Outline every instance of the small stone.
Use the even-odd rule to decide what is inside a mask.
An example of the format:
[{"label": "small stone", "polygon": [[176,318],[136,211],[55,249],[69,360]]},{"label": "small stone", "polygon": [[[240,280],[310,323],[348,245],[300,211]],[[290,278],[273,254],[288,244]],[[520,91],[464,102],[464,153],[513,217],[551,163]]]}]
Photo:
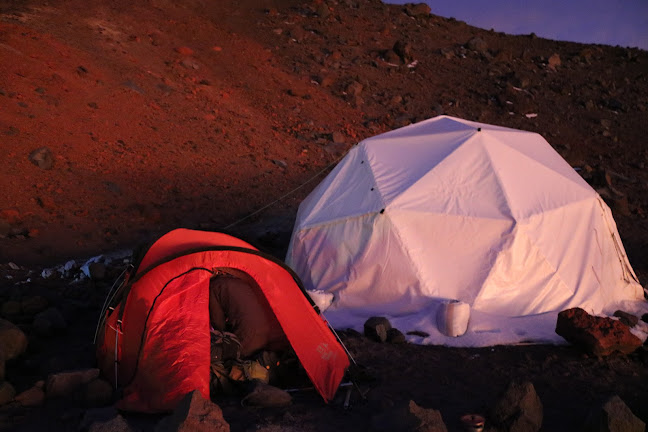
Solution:
[{"label": "small stone", "polygon": [[4,319],[0,319],[0,350],[4,351],[5,360],[11,360],[16,358],[23,354],[26,350],[28,343],[26,335],[16,326],[10,322]]},{"label": "small stone", "polygon": [[389,401],[382,401],[382,412],[371,417],[370,432],[389,432],[393,431],[408,432],[447,432],[447,428],[444,422],[440,411],[421,407],[412,400],[408,402],[396,402],[393,407],[389,407]]},{"label": "small stone", "polygon": [[321,87],[326,88],[331,87],[334,83],[335,81],[333,77],[329,75],[325,75],[325,76],[319,78],[318,81]]},{"label": "small stone", "polygon": [[425,3],[417,3],[415,4],[409,3],[404,5],[404,10],[407,15],[413,17],[425,16],[429,16],[431,12],[431,9],[429,5]]},{"label": "small stone", "polygon": [[95,281],[100,281],[104,279],[106,275],[106,264],[99,262],[93,262],[88,265],[88,270],[90,278]]},{"label": "small stone", "polygon": [[107,381],[99,378],[92,381],[85,385],[81,395],[82,400],[85,406],[90,407],[100,407],[112,404],[111,403],[113,398],[113,386]]},{"label": "small stone", "polygon": [[334,132],[333,131],[332,138],[333,142],[336,144],[344,144],[346,140],[344,134],[338,131]]},{"label": "small stone", "polygon": [[2,316],[9,319],[13,319],[19,316],[22,310],[20,302],[11,300],[6,302],[2,304],[1,312]]},{"label": "small stone", "polygon": [[328,6],[323,2],[318,5],[316,12],[318,16],[325,19],[329,17],[330,15],[330,10]]},{"label": "small stone", "polygon": [[36,386],[24,391],[15,397],[15,400],[23,406],[30,407],[39,406],[43,404],[45,398],[45,394],[42,388]]},{"label": "small stone", "polygon": [[[88,432],[133,432],[137,429],[132,428],[125,419],[121,415],[117,415],[116,417],[106,422],[95,422],[88,428]],[[180,432],[179,428],[176,432]]]},{"label": "small stone", "polygon": [[356,81],[354,81],[348,85],[346,89],[346,93],[353,96],[358,96],[362,93],[364,86],[360,83]]},{"label": "small stone", "polygon": [[406,343],[406,339],[404,334],[399,330],[395,328],[392,328],[388,330],[387,335],[387,342],[394,344],[401,344]]},{"label": "small stone", "polygon": [[292,402],[292,398],[290,394],[284,390],[259,381],[254,384],[253,390],[249,393],[240,401],[243,406],[280,407],[284,407],[289,406]]},{"label": "small stone", "polygon": [[32,151],[29,156],[29,160],[35,165],[44,170],[49,170],[53,168],[54,164],[54,157],[50,149],[46,147],[42,147]]},{"label": "small stone", "polygon": [[200,65],[194,60],[190,58],[186,58],[181,61],[181,65],[188,69],[191,69],[196,70],[200,69]]},{"label": "small stone", "polygon": [[629,327],[634,327],[638,324],[639,320],[640,319],[636,316],[632,314],[625,312],[621,310],[618,310],[614,312],[613,316],[618,317],[621,322],[625,324]]},{"label": "small stone", "polygon": [[507,388],[497,401],[491,413],[491,417],[494,424],[510,432],[536,432],[541,429],[543,418],[543,406],[538,396],[532,383],[528,382],[522,383],[511,382]]},{"label": "small stone", "polygon": [[613,395],[600,406],[591,410],[586,422],[584,431],[589,432],[644,432],[646,426],[644,422],[633,414],[629,408],[618,395]]},{"label": "small stone", "polygon": [[386,342],[387,338],[387,332],[392,328],[391,324],[387,318],[383,317],[370,317],[364,324],[364,333],[366,337],[377,342]]},{"label": "small stone", "polygon": [[408,63],[413,60],[412,49],[412,45],[408,42],[401,40],[397,40],[392,49],[394,53],[396,53],[399,57],[404,63]]},{"label": "small stone", "polygon": [[189,56],[193,55],[194,51],[191,48],[184,46],[180,47],[176,47],[175,50],[178,53],[184,56]]},{"label": "small stone", "polygon": [[558,67],[561,66],[561,61],[560,57],[556,52],[549,57],[548,61],[548,65],[550,69],[554,70]]},{"label": "small stone", "polygon": [[15,398],[16,392],[14,388],[11,384],[4,380],[0,385],[0,406],[4,405],[10,402]]},{"label": "small stone", "polygon": [[466,43],[466,48],[467,48],[472,51],[475,51],[479,53],[486,54],[488,51],[488,44],[482,39],[478,37],[475,37],[471,39]]},{"label": "small stone", "polygon": [[190,432],[230,432],[229,424],[224,420],[222,411],[219,406],[210,401],[205,399],[198,390],[194,390],[186,395],[175,408],[173,414],[161,420],[155,427],[155,432],[178,432],[183,431]]},{"label": "small stone", "polygon": [[417,330],[412,330],[414,331],[409,331],[405,334],[409,335],[421,337],[425,338],[430,336],[430,334],[426,332]]},{"label": "small stone", "polygon": [[390,49],[385,52],[383,56],[385,62],[392,64],[397,65],[401,64],[401,58],[397,53]]},{"label": "small stone", "polygon": [[81,370],[71,371],[52,374],[47,377],[46,384],[46,394],[48,398],[59,397],[67,397],[71,396],[85,384],[99,377],[99,369],[83,369]]},{"label": "small stone", "polygon": [[35,332],[40,336],[45,337],[50,336],[56,332],[67,328],[67,324],[63,316],[58,309],[52,307],[36,315],[32,326]]},{"label": "small stone", "polygon": [[21,301],[21,309],[23,314],[29,317],[32,317],[46,309],[49,303],[47,299],[41,296],[33,296],[25,298]]},{"label": "small stone", "polygon": [[114,406],[107,406],[109,407],[93,408],[89,409],[85,411],[84,415],[79,425],[79,430],[88,430],[91,425],[95,423],[105,423],[116,418],[119,414],[117,410]]}]

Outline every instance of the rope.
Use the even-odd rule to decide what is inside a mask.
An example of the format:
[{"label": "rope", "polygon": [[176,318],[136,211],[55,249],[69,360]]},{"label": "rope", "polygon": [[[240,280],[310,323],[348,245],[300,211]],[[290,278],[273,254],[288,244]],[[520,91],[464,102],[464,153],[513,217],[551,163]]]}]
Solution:
[{"label": "rope", "polygon": [[280,197],[272,202],[259,209],[236,221],[230,224],[222,229],[226,230],[240,223],[270,207],[289,196],[295,193],[295,192],[314,180],[318,177],[323,173],[328,170],[335,165],[339,163],[344,156],[347,154],[345,153],[333,162],[321,170],[309,179],[300,185]]}]

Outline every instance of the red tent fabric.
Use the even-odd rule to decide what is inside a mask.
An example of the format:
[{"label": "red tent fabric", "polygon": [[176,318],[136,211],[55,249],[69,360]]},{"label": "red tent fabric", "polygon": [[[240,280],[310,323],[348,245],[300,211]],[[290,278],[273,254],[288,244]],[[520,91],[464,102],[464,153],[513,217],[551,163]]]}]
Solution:
[{"label": "red tent fabric", "polygon": [[327,402],[333,398],[349,363],[346,353],[314,306],[303,293],[297,278],[286,265],[243,241],[225,234],[179,229],[166,234],[150,247],[132,277],[119,290],[106,314],[100,333],[97,349],[99,364],[105,376],[113,381],[116,387],[123,389],[123,396],[117,406],[121,409],[142,412],[157,412],[171,410],[186,393],[198,389],[205,398],[209,398],[210,358],[209,313],[209,281],[215,269],[235,269],[247,273],[260,287],[299,359],[317,390]]}]

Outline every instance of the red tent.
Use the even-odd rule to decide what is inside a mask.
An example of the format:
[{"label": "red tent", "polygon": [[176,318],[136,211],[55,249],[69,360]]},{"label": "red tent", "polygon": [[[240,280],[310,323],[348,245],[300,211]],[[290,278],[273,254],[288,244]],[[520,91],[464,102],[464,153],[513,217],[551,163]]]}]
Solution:
[{"label": "red tent", "polygon": [[217,269],[235,269],[244,272],[257,282],[305,370],[319,393],[327,402],[332,399],[350,362],[345,351],[305,293],[298,277],[282,262],[256,249],[248,243],[225,234],[181,229],[167,233],[152,245],[136,268],[110,301],[99,329],[97,351],[100,368],[116,387],[123,389],[123,396],[118,405],[120,409],[143,412],[170,411],[186,393],[198,389],[206,399],[210,396],[209,280]]}]

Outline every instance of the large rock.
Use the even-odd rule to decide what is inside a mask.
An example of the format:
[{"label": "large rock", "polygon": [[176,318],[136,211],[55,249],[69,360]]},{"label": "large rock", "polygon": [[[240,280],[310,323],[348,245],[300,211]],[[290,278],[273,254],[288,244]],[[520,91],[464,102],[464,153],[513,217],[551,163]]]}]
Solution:
[{"label": "large rock", "polygon": [[605,401],[602,405],[591,410],[585,428],[585,432],[645,432],[645,423],[635,416],[619,396],[615,395]]},{"label": "large rock", "polygon": [[48,398],[59,397],[69,397],[73,395],[86,384],[98,378],[100,372],[99,369],[94,368],[92,369],[85,369],[51,374],[47,377],[46,384],[46,394]]},{"label": "large rock", "polygon": [[181,401],[175,409],[172,415],[161,420],[155,427],[155,432],[230,432],[229,424],[224,420],[222,412],[219,406],[208,400],[204,399],[198,390],[194,390],[186,395]]},{"label": "large rock", "polygon": [[632,353],[643,344],[640,338],[631,333],[630,328],[621,322],[607,317],[599,317],[590,315],[581,308],[572,308],[559,313],[556,328],[556,333],[564,338],[569,342],[596,356],[606,356],[616,351],[626,354]]},{"label": "large rock", "polygon": [[420,407],[413,400],[406,403],[402,403],[389,410],[373,416],[371,420],[371,432],[377,432],[397,431],[406,432],[447,432],[446,426],[439,411]]},{"label": "large rock", "polygon": [[25,352],[28,342],[26,335],[18,327],[6,320],[0,318],[0,349],[4,354],[5,360],[10,360],[16,358]]},{"label": "large rock", "polygon": [[392,328],[392,326],[388,319],[384,317],[370,317],[364,324],[364,333],[366,337],[377,342],[385,342],[388,337],[388,333]]},{"label": "large rock", "polygon": [[543,406],[538,396],[535,391],[533,384],[529,382],[521,383],[512,382],[498,400],[491,412],[491,418],[494,424],[498,426],[500,430],[508,432],[535,432],[539,431],[542,425],[543,415]]}]

